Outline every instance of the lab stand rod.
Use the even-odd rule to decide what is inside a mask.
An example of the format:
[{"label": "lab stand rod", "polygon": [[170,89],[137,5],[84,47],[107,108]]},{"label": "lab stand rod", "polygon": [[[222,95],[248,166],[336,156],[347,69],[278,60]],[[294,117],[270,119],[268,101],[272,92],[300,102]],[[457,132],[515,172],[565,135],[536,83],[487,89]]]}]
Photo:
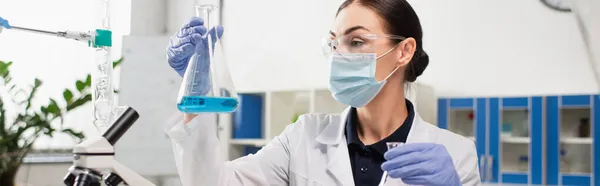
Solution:
[{"label": "lab stand rod", "polygon": [[[95,33],[93,32],[87,32],[67,31],[57,31],[59,32],[48,31],[36,29],[13,26],[12,29],[33,33],[45,35],[53,36],[81,41],[94,41],[94,37]],[[103,37],[101,38],[107,38],[107,36]],[[104,29],[102,32],[106,32]]]},{"label": "lab stand rod", "polygon": [[60,35],[60,33],[59,32],[55,32],[42,30],[27,28],[15,26],[12,26],[12,29],[20,30],[25,31],[36,33],[49,35],[56,36]]}]

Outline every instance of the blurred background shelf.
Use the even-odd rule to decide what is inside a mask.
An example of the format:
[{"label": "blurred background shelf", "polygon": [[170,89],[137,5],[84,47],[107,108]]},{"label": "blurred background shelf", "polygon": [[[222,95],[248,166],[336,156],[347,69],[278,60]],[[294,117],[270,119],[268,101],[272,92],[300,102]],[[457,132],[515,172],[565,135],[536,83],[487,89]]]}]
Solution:
[{"label": "blurred background shelf", "polygon": [[593,138],[589,137],[584,138],[574,137],[567,137],[569,138],[564,138],[560,139],[561,142],[567,144],[584,144],[591,145],[593,142]]},{"label": "blurred background shelf", "polygon": [[502,142],[506,143],[523,144],[529,144],[531,141],[532,140],[528,137],[502,137]]}]

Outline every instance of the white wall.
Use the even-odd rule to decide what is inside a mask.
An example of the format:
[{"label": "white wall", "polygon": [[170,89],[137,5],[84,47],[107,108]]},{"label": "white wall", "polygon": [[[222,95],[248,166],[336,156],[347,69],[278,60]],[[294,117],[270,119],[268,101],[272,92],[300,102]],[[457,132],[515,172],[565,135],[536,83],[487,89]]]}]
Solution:
[{"label": "white wall", "polygon": [[474,0],[458,0],[450,1],[420,0],[411,2],[420,16],[425,32],[425,48],[431,56],[431,64],[421,81],[433,84],[442,94],[461,95],[516,95],[549,94],[592,93],[599,91],[595,80],[584,50],[583,42],[572,13],[560,13],[545,7],[537,0],[480,1]]},{"label": "white wall", "polygon": [[167,4],[165,0],[131,0],[131,35],[136,35],[153,36],[162,35],[166,32],[167,12]]},{"label": "white wall", "polygon": [[[426,0],[410,1],[419,15],[424,29],[425,40],[424,47],[431,57],[430,65],[419,81],[434,86],[440,95],[514,95],[592,93],[598,90],[583,47],[583,43],[573,15],[569,13],[560,13],[549,9],[536,0],[506,0],[500,1],[458,0],[448,1]],[[328,71],[326,61],[320,53],[320,39],[328,30],[340,0],[330,1],[315,0],[307,1],[291,1],[264,0],[260,1],[224,1],[224,12],[223,23],[225,27],[224,44],[236,86],[243,90],[262,89],[295,89],[314,86],[326,88]]]},{"label": "white wall", "polygon": [[233,80],[237,89],[250,91],[257,90],[288,90],[312,88],[312,87],[327,88],[328,66],[326,59],[321,53],[321,37],[328,33],[331,24],[336,10],[341,1],[337,0],[324,1],[320,0],[292,1],[263,0],[259,1],[223,1],[223,23],[225,30],[223,37],[223,45],[232,73]]},{"label": "white wall", "polygon": [[176,98],[181,79],[176,73],[172,71],[166,62],[166,58],[164,46],[168,43],[168,38],[164,36],[125,36],[124,41],[124,48],[123,55],[128,61],[124,62],[122,68],[120,97],[119,104],[130,106],[138,112],[140,117],[115,146],[116,159],[139,174],[146,176],[169,175],[176,175],[175,163],[170,140],[162,127],[173,114],[177,113]]}]

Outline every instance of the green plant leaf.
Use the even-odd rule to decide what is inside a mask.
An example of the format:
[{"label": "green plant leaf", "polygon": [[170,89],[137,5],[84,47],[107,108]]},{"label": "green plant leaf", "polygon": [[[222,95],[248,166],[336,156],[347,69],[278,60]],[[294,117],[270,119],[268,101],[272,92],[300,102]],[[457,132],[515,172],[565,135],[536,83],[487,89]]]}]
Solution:
[{"label": "green plant leaf", "polygon": [[72,129],[68,128],[70,129],[63,129],[61,132],[68,134],[73,137],[80,141],[81,141],[81,139],[85,138],[85,135],[81,132],[76,132]]},{"label": "green plant leaf", "polygon": [[12,125],[10,126],[8,131],[10,131],[14,133],[16,133],[12,131],[16,130],[18,129],[13,129],[19,127],[20,125],[18,124],[22,124],[25,119],[23,118],[31,118],[31,116],[26,116],[22,114],[18,114],[16,118],[13,121]]},{"label": "green plant leaf", "polygon": [[70,104],[68,104],[66,110],[67,112],[79,107],[92,100],[92,95],[90,94],[86,94],[86,95],[82,97],[77,99]]},{"label": "green plant leaf", "polygon": [[[24,126],[19,127],[15,133],[14,132],[13,140],[19,140],[17,139],[28,141],[34,141],[38,136],[38,132],[44,129],[44,128],[51,127],[50,122],[51,121],[46,120],[42,120],[41,117],[37,114],[33,115],[35,116],[28,115],[30,116],[22,116],[20,122],[26,122],[26,125]],[[34,128],[37,132],[32,135],[22,136],[26,131],[31,128]],[[17,123],[18,121],[14,122]]]},{"label": "green plant leaf", "polygon": [[300,115],[301,114],[295,113],[292,118],[292,123],[295,123],[298,119]]},{"label": "green plant leaf", "polygon": [[48,113],[53,114],[53,116],[58,117],[56,116],[61,116],[61,109],[59,107],[57,103],[54,99],[50,99],[50,103],[48,104],[47,109]]},{"label": "green plant leaf", "polygon": [[45,117],[47,117],[49,113],[48,108],[44,106],[41,106],[40,109],[41,113],[43,113]]},{"label": "green plant leaf", "polygon": [[36,78],[35,78],[34,82],[34,86],[36,87],[40,87],[42,85],[42,81],[40,79]]},{"label": "green plant leaf", "polygon": [[81,80],[77,80],[76,83],[76,87],[79,92],[82,92],[84,89],[86,84],[82,81]]},{"label": "green plant leaf", "polygon": [[2,97],[0,97],[0,139],[3,138],[5,138],[7,133],[6,130],[6,110],[4,108],[4,103],[2,99]]},{"label": "green plant leaf", "polygon": [[54,130],[51,124],[52,119],[44,117],[36,113],[32,118],[27,120],[27,126],[31,126],[32,127],[37,131],[33,134],[34,136],[39,135],[39,132],[42,132],[47,135],[51,134]]},{"label": "green plant leaf", "polygon": [[12,62],[6,62],[0,61],[0,76],[4,78],[6,78],[9,74],[9,68],[12,64]]},{"label": "green plant leaf", "polygon": [[63,93],[63,97],[66,102],[69,103],[71,102],[73,98],[73,94],[69,89],[65,89]]},{"label": "green plant leaf", "polygon": [[114,68],[121,64],[124,60],[124,58],[122,57],[118,60],[113,62],[113,68]]},{"label": "green plant leaf", "polygon": [[34,84],[31,91],[27,97],[26,101],[26,105],[27,104],[25,109],[28,110],[30,108],[31,108],[33,98],[34,98],[36,93],[38,89],[42,84],[42,81],[36,78],[35,77]]},{"label": "green plant leaf", "polygon": [[92,80],[91,76],[92,75],[88,74],[85,81],[85,85],[91,86]]}]

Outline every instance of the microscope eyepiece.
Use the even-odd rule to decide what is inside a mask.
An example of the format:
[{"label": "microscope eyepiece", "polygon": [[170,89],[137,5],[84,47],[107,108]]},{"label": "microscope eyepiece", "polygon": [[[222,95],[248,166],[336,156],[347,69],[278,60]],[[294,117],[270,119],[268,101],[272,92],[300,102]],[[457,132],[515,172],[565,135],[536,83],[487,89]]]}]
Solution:
[{"label": "microscope eyepiece", "polygon": [[129,106],[109,128],[108,130],[103,133],[103,137],[107,139],[107,140],[111,145],[115,145],[116,143],[124,134],[135,122],[139,117],[139,115],[135,110],[130,107]]}]

